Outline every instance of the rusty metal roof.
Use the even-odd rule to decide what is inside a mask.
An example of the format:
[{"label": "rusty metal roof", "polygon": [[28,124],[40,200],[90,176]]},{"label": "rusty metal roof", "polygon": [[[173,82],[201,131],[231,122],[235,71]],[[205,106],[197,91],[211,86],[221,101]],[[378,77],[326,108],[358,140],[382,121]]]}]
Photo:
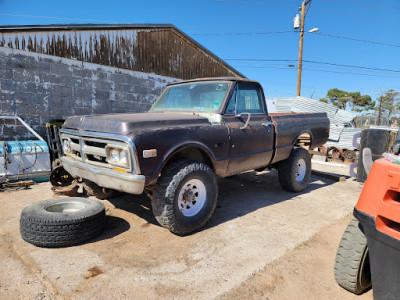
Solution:
[{"label": "rusty metal roof", "polygon": [[60,24],[38,25],[12,25],[0,26],[0,33],[8,34],[12,33],[35,32],[73,31],[108,30],[117,30],[160,29],[171,30],[178,34],[194,47],[206,53],[211,56],[217,61],[236,74],[240,77],[247,78],[234,68],[189,36],[172,24],[129,24],[123,23],[121,24]]}]

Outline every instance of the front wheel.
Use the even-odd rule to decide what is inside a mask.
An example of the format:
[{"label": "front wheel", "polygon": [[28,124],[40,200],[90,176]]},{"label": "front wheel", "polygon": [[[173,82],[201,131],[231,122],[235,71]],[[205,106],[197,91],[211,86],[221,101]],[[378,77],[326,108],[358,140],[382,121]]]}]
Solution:
[{"label": "front wheel", "polygon": [[197,230],[204,226],[211,217],[215,209],[217,203],[218,187],[214,173],[206,164],[198,162],[185,160],[174,163],[166,167],[157,183],[152,196],[152,205],[153,213],[157,221],[164,227],[177,234],[187,234]]},{"label": "front wheel", "polygon": [[311,174],[311,159],[310,155],[306,149],[302,148],[294,148],[289,156],[286,160],[279,163],[278,167],[278,171],[279,181],[283,189],[292,192],[300,192],[304,190],[308,185],[310,180]]}]

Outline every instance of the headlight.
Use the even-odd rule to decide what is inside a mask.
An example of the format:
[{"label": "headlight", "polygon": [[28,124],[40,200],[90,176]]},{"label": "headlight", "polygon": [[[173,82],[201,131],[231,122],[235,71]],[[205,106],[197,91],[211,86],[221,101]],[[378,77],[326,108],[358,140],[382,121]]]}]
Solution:
[{"label": "headlight", "polygon": [[67,140],[63,140],[63,152],[65,153],[69,153],[71,152],[71,148],[70,141],[66,139]]},{"label": "headlight", "polygon": [[120,150],[118,149],[111,149],[110,154],[110,159],[114,162],[119,163],[120,161]]},{"label": "headlight", "polygon": [[112,148],[110,147],[108,152],[109,162],[112,164],[119,165],[124,167],[128,167],[129,165],[128,153],[126,150],[118,148]]},{"label": "headlight", "polygon": [[120,158],[119,162],[124,165],[128,165],[128,161],[127,154],[125,150],[122,150],[120,151],[119,160]]}]

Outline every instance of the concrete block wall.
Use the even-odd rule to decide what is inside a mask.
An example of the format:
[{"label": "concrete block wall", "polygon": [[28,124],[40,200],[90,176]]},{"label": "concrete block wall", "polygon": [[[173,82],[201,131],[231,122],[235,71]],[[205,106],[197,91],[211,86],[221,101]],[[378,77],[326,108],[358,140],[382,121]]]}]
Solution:
[{"label": "concrete block wall", "polygon": [[[69,116],[80,115],[147,111],[161,93],[167,84],[178,80],[178,79],[94,64],[42,54],[0,47],[0,115],[18,115],[42,136],[45,137],[45,125],[48,121],[56,119],[64,119]],[[0,140],[23,140],[35,138],[26,130],[14,121],[8,120],[4,121],[0,119]]]}]

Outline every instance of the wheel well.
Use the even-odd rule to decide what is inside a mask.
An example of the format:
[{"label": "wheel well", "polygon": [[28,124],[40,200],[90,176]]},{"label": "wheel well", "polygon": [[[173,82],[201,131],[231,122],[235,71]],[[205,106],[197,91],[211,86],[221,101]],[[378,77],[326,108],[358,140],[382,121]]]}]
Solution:
[{"label": "wheel well", "polygon": [[296,146],[297,146],[307,149],[305,150],[309,150],[312,143],[312,138],[310,133],[308,132],[304,132],[299,135],[294,144]]},{"label": "wheel well", "polygon": [[168,165],[173,162],[184,159],[187,160],[192,160],[204,163],[210,167],[212,170],[213,168],[213,164],[211,159],[207,153],[205,151],[198,148],[192,147],[187,147],[189,148],[184,148],[175,153],[168,161],[166,165]]}]

